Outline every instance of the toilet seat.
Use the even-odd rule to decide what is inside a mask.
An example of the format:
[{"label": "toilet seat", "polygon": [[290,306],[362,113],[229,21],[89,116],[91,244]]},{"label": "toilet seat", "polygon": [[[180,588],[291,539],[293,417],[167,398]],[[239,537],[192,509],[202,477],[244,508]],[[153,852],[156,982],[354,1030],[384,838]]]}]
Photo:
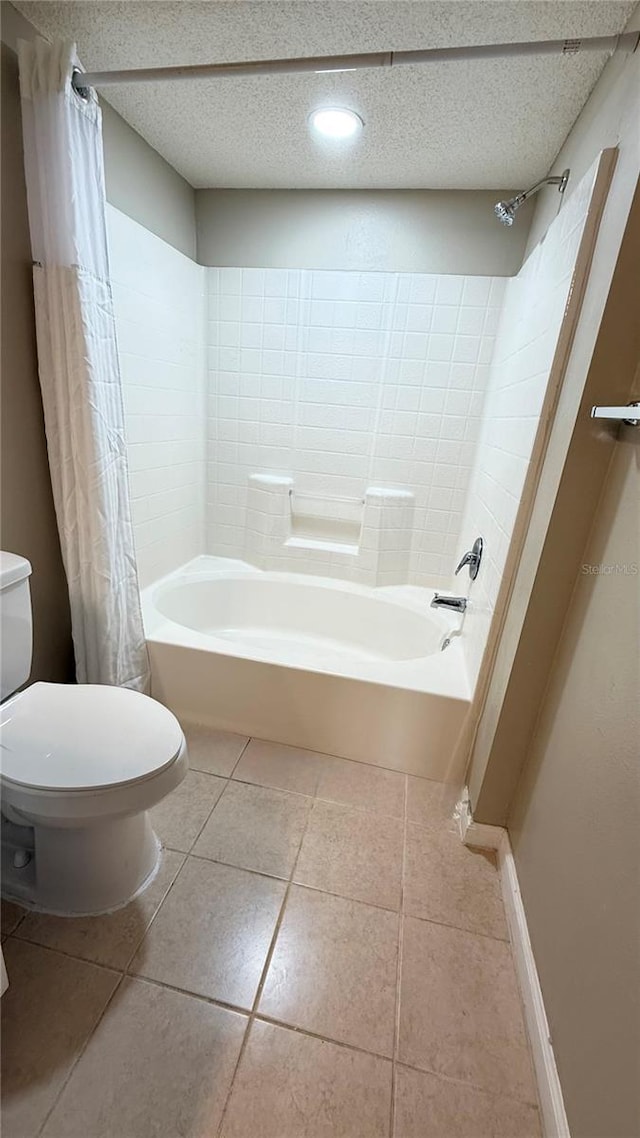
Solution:
[{"label": "toilet seat", "polygon": [[102,685],[69,685],[38,682],[3,704],[0,711],[1,737],[1,773],[3,783],[35,791],[84,795],[138,784],[158,775],[175,761],[184,746],[182,730],[172,713],[161,704],[147,696],[133,690]]}]

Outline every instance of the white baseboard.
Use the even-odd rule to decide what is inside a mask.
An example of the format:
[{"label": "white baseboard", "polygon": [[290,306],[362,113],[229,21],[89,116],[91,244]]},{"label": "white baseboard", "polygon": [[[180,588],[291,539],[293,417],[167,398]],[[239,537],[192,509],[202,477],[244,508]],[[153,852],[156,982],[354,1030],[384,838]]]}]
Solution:
[{"label": "white baseboard", "polygon": [[461,838],[466,845],[495,849],[497,853],[503,899],[530,1042],[540,1102],[542,1127],[545,1138],[571,1138],[569,1130],[542,993],[531,943],[514,860],[507,829],[473,822],[467,793],[455,810]]}]

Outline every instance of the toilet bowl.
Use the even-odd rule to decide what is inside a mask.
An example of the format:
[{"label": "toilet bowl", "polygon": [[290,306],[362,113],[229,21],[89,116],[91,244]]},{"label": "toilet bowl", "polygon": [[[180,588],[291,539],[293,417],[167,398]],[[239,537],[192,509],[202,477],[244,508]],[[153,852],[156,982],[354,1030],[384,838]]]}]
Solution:
[{"label": "toilet bowl", "polygon": [[146,812],[179,784],[187,770],[187,747],[178,721],[165,707],[139,692],[107,686],[36,683],[4,703],[0,709],[1,745],[0,784],[4,819],[2,841],[2,879],[4,896],[46,911],[67,915],[105,912],[124,905],[153,878],[161,849]]},{"label": "toilet bowl", "polygon": [[106,912],[124,905],[154,877],[161,849],[146,812],[179,784],[187,770],[187,749],[182,730],[172,713],[151,698],[130,690],[96,685],[80,686],[36,683],[0,707],[1,748],[0,763],[3,823],[2,844],[2,879],[4,896],[47,912],[70,915]]},{"label": "toilet bowl", "polygon": [[147,886],[158,868],[161,849],[146,812],[180,783],[187,771],[187,748],[182,730],[173,713],[150,697],[128,689],[99,685],[72,685],[38,682],[18,692],[29,677],[32,654],[32,619],[29,586],[31,567],[26,558],[0,551],[0,628],[3,649],[0,659],[0,780],[2,823],[2,895],[41,911],[71,916],[102,913],[122,907]]}]

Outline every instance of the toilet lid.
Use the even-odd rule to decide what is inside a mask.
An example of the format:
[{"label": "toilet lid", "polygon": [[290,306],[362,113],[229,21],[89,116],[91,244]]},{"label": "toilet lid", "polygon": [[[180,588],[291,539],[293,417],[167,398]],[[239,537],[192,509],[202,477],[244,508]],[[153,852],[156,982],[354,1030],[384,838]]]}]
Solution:
[{"label": "toilet lid", "polygon": [[131,690],[103,685],[65,685],[38,682],[4,704],[0,710],[0,769],[3,777],[16,784],[46,790],[96,790],[139,781],[159,772],[176,758],[183,744],[183,733],[175,716],[164,706],[147,696]]}]

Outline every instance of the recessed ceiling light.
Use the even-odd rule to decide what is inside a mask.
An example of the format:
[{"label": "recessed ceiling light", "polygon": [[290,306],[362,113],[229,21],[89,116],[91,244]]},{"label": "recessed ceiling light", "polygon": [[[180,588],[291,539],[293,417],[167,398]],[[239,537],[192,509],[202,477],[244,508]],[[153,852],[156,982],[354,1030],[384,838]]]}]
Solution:
[{"label": "recessed ceiling light", "polygon": [[364,123],[360,116],[354,111],[344,108],[322,108],[313,112],[308,118],[313,131],[325,137],[336,139],[346,139],[352,137],[362,130]]}]

